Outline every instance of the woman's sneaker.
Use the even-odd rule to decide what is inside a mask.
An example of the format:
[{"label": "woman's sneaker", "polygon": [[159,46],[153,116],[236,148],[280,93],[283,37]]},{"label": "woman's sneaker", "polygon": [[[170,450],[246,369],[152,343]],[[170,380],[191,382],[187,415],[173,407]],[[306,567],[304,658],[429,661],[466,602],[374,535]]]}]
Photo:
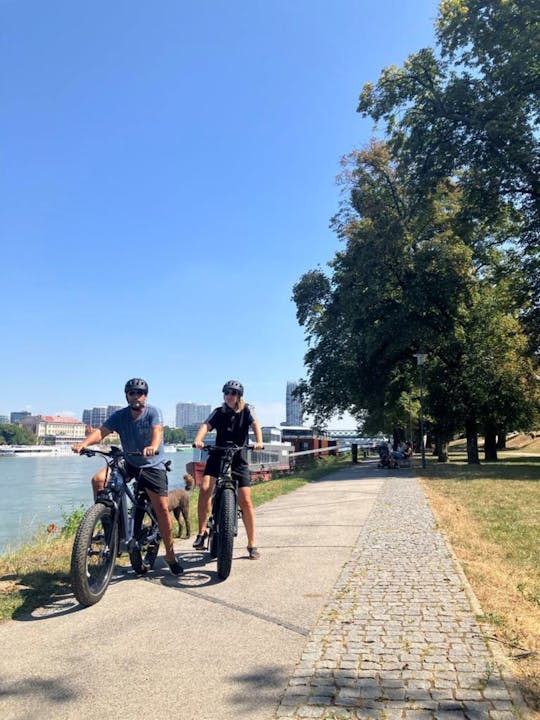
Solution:
[{"label": "woman's sneaker", "polygon": [[260,558],[260,552],[259,552],[257,547],[247,547],[248,552],[250,561],[251,560],[256,560]]},{"label": "woman's sneaker", "polygon": [[205,543],[208,536],[207,532],[203,533],[205,534],[198,534],[193,544],[193,548],[198,549],[202,549],[205,547]]}]

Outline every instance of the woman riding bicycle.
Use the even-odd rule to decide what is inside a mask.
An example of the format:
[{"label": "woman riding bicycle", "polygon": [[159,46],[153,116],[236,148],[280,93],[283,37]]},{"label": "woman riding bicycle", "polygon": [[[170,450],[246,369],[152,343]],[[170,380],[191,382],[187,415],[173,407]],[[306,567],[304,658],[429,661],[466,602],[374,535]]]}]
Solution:
[{"label": "woman riding bicycle", "polygon": [[[209,417],[199,426],[193,445],[201,449],[204,445],[203,439],[210,430],[216,430],[216,446],[224,446],[231,443],[242,447],[248,443],[249,430],[251,426],[255,434],[254,449],[263,449],[261,428],[252,410],[243,398],[244,389],[242,384],[235,380],[228,380],[223,387],[224,401],[221,406],[213,410]],[[251,499],[250,476],[245,449],[234,456],[231,467],[233,476],[238,480],[238,499],[247,536],[249,559],[258,559],[260,554],[256,546],[254,510]],[[199,532],[193,545],[194,548],[200,549],[204,547],[207,536],[207,523],[210,510],[212,492],[220,470],[220,458],[217,452],[211,454],[207,461],[199,492],[198,507]]]},{"label": "woman riding bicycle", "polygon": [[[127,381],[124,390],[128,405],[112,414],[101,427],[91,432],[82,443],[71,446],[73,451],[79,453],[85,447],[99,443],[105,437],[114,431],[118,432],[125,453],[138,453],[130,456],[127,466],[130,477],[136,478],[139,488],[144,488],[148,495],[157,518],[159,529],[165,545],[167,563],[173,574],[179,575],[184,571],[174,553],[172,525],[168,508],[168,480],[164,463],[163,424],[161,412],[158,408],[146,404],[148,385],[142,378],[134,378]],[[103,468],[92,477],[92,485],[95,499],[98,492],[104,488],[107,480],[107,468]]]}]

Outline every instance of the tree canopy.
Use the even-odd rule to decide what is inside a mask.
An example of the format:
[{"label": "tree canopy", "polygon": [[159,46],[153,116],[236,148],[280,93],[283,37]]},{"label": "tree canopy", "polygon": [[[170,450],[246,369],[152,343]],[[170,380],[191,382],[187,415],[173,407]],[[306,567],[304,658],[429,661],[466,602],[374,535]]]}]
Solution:
[{"label": "tree canopy", "polygon": [[386,68],[377,82],[363,87],[358,110],[384,125],[386,137],[343,159],[343,202],[331,224],[345,246],[329,264],[330,271],[316,269],[304,274],[292,289],[299,322],[305,329],[309,346],[305,358],[308,376],[299,386],[304,406],[320,423],[333,412],[348,410],[371,423],[393,423],[418,394],[414,353],[427,352],[430,361],[425,365],[428,412],[434,430],[445,439],[464,428],[473,436],[479,426],[487,434],[534,423],[538,407],[537,367],[534,351],[538,349],[539,309],[538,236],[540,227],[538,114],[540,9],[537,3],[496,0],[447,0],[442,2],[437,22],[438,52],[427,48],[409,57],[402,68]]},{"label": "tree canopy", "polygon": [[0,444],[13,445],[19,445],[36,444],[37,440],[35,434],[19,425],[15,424],[0,424]]}]

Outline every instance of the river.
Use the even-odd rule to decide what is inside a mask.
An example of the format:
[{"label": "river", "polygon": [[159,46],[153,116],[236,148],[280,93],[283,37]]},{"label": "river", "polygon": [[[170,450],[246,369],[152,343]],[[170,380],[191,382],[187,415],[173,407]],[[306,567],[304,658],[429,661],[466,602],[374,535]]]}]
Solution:
[{"label": "river", "polygon": [[[31,539],[38,529],[51,523],[61,527],[64,522],[64,517],[82,505],[87,506],[92,502],[91,477],[96,470],[103,466],[104,462],[97,457],[90,458],[75,455],[55,457],[0,457],[0,553],[4,553]],[[170,489],[184,487],[183,477],[187,463],[193,459],[193,450],[165,454],[166,458],[172,460],[172,469],[168,476]]]}]

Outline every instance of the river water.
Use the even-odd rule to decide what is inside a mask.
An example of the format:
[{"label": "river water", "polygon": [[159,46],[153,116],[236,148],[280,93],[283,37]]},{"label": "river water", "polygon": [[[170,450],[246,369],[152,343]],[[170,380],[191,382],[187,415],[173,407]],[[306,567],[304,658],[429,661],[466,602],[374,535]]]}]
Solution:
[{"label": "river water", "polygon": [[[0,457],[0,554],[31,539],[38,528],[54,523],[60,527],[64,524],[64,517],[82,505],[87,506],[93,501],[90,480],[95,471],[104,466],[104,461],[97,457],[90,458],[75,455],[55,457]],[[172,469],[168,476],[170,489],[184,487],[183,476],[186,470],[186,464],[193,459],[193,450],[165,454],[166,458],[172,461]]]}]

